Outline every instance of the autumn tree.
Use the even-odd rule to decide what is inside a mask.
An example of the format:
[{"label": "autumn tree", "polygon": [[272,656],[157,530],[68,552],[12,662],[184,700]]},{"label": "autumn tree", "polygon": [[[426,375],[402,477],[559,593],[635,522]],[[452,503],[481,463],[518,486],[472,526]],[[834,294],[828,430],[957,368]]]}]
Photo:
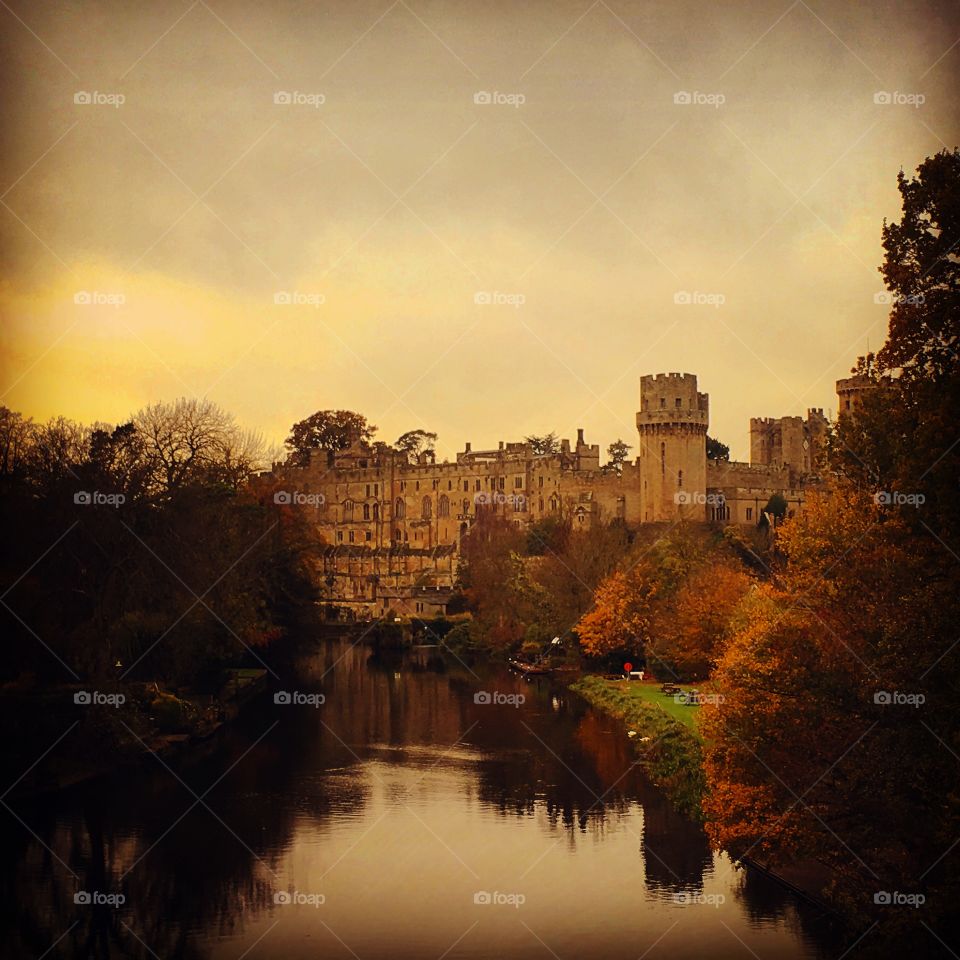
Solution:
[{"label": "autumn tree", "polygon": [[648,641],[657,586],[652,570],[644,563],[625,571],[616,571],[600,582],[595,591],[593,608],[578,621],[576,630],[583,652],[590,656],[599,657],[622,651],[634,654],[640,653]]},{"label": "autumn tree", "polygon": [[357,440],[370,442],[377,429],[361,414],[346,410],[322,410],[292,425],[290,434],[284,442],[289,451],[288,460],[292,465],[308,466],[311,450],[337,451],[346,449]]}]

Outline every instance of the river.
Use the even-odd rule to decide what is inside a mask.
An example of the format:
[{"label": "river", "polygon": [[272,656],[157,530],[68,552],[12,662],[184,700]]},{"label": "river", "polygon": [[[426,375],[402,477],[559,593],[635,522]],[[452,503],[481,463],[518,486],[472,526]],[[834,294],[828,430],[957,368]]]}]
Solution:
[{"label": "river", "polygon": [[761,875],[736,869],[725,854],[712,852],[701,827],[676,813],[638,765],[622,727],[548,681],[529,683],[495,667],[468,667],[432,648],[387,655],[340,641],[314,644],[271,681],[272,687],[202,750],[175,764],[151,758],[135,769],[41,802],[12,801],[3,828],[3,954],[10,957],[263,958],[562,958],[812,958],[838,955],[816,911]]}]

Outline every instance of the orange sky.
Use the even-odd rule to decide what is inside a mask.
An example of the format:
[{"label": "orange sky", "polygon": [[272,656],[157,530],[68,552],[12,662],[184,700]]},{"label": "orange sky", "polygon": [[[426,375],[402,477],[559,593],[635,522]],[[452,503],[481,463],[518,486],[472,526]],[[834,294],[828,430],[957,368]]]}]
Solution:
[{"label": "orange sky", "polygon": [[440,455],[551,430],[607,445],[619,436],[634,444],[639,375],[659,371],[694,371],[711,396],[712,432],[746,458],[748,418],[835,407],[833,383],[865,348],[883,342],[887,309],[878,303],[881,222],[899,215],[896,172],[959,140],[955,91],[960,64],[960,17],[949,3],[443,3],[87,3],[72,5],[16,0],[0,12],[6,136],[0,210],[4,254],[0,402],[40,419],[55,415],[118,422],[147,402],[205,393],[271,440],[281,440],[291,422],[323,407],[348,407],[367,414],[386,441],[415,426],[437,431]]}]

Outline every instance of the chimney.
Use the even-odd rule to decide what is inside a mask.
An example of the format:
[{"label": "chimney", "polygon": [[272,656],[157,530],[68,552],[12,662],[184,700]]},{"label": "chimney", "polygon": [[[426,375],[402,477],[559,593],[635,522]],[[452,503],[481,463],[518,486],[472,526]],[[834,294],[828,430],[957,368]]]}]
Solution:
[{"label": "chimney", "polygon": [[584,428],[578,428],[577,433],[577,445],[579,446],[584,445]]},{"label": "chimney", "polygon": [[470,453],[471,451],[471,444],[470,442],[466,442],[465,447],[465,453]]},{"label": "chimney", "polygon": [[499,449],[501,452],[504,448],[504,441],[500,440],[502,441],[499,441]]}]

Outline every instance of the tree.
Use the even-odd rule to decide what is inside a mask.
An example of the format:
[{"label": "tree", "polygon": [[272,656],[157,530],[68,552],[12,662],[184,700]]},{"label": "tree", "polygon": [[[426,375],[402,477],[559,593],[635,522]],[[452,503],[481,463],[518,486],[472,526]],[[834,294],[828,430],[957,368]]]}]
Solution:
[{"label": "tree", "polygon": [[729,635],[734,613],[754,581],[740,567],[718,559],[692,572],[669,602],[658,606],[650,652],[657,660],[670,665],[672,671],[695,680],[706,680],[722,653]]},{"label": "tree", "polygon": [[609,445],[607,451],[608,457],[608,461],[603,468],[604,472],[612,472],[618,475],[622,474],[623,466],[627,459],[631,446],[625,443],[622,439],[618,438],[617,440]]},{"label": "tree", "polygon": [[926,159],[917,169],[917,177],[909,178],[901,171],[898,176],[898,188],[902,198],[903,214],[899,223],[884,223],[882,237],[886,256],[881,272],[893,299],[888,338],[877,358],[882,370],[899,370],[907,380],[915,378],[939,380],[956,377],[960,371],[960,215],[960,150],[946,150]]},{"label": "tree", "polygon": [[781,493],[775,492],[770,497],[762,512],[761,523],[766,515],[773,516],[775,525],[780,523],[785,519],[788,509],[788,505],[786,500]]},{"label": "tree", "polygon": [[408,458],[415,460],[425,451],[433,451],[438,434],[420,429],[415,429],[402,434],[394,444],[395,448],[407,454]]},{"label": "tree", "polygon": [[317,449],[332,451],[344,450],[357,441],[370,442],[377,430],[376,426],[370,424],[363,415],[347,410],[322,410],[292,425],[290,434],[284,444],[289,449],[288,462],[301,466],[309,466],[310,451]]},{"label": "tree", "polygon": [[706,438],[706,455],[708,459],[722,461],[729,461],[730,455],[730,450],[729,446],[714,438],[708,435]]},{"label": "tree", "polygon": [[652,605],[657,593],[656,579],[647,565],[641,564],[626,572],[616,571],[600,582],[595,591],[593,608],[580,619],[576,628],[582,650],[589,656],[602,656],[620,651],[639,652],[648,641],[652,614]]},{"label": "tree", "polygon": [[560,448],[560,444],[556,434],[553,431],[545,435],[531,435],[524,438],[526,443],[530,445],[534,455],[554,455],[558,453]]},{"label": "tree", "polygon": [[134,415],[132,422],[141,439],[150,475],[150,485],[154,491],[168,494],[186,484],[197,482],[218,482],[236,488],[247,480],[262,461],[262,442],[258,435],[240,430],[231,415],[209,400],[193,398],[181,398],[172,403],[157,403],[144,408]]}]

